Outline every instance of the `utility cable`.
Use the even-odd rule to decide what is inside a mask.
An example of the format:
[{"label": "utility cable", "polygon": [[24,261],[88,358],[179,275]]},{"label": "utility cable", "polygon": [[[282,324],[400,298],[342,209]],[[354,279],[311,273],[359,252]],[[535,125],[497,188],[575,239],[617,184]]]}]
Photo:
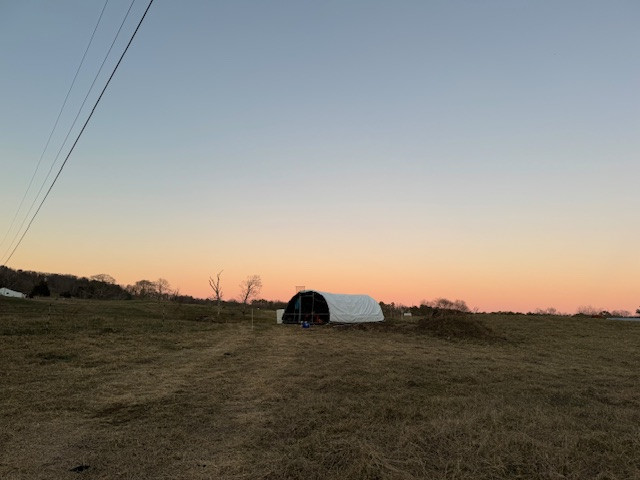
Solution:
[{"label": "utility cable", "polygon": [[14,236],[2,256],[4,257],[10,251],[12,246],[16,240],[26,221],[33,209],[50,176],[57,161],[72,131],[97,80],[122,29],[136,0],[132,0],[130,5],[119,27],[98,71],[94,77],[93,81],[87,92],[65,137],[40,187]]},{"label": "utility cable", "polygon": [[35,178],[53,135],[58,125],[61,116],[85,59],[88,51],[91,46],[97,30],[100,23],[109,0],[106,0],[90,38],[79,65],[78,66],[70,86],[68,90],[51,131],[38,161],[35,169],[13,218],[5,234],[0,242],[0,246],[4,243],[9,233],[14,225],[20,211]]},{"label": "utility cable", "polygon": [[69,129],[52,163],[46,176],[43,181],[28,210],[13,238],[11,242],[5,251],[3,257],[10,251],[11,247],[14,243],[36,203],[46,183],[49,178],[68,139],[72,132],[88,98],[108,58],[124,24],[125,23],[136,0],[132,0],[128,9],[119,27],[98,71],[94,77],[93,81],[86,94],[82,103],[77,112],[72,124]]},{"label": "utility cable", "polygon": [[4,267],[8,263],[23,240],[44,203],[48,197],[64,168],[73,151],[94,113],[104,94],[116,72],[135,37],[149,10],[154,0],[150,0],[139,22],[119,59],[107,81],[95,103],[87,119],[83,125],[74,142],[59,169],[52,183],[46,193],[19,240],[6,260],[2,264]]}]

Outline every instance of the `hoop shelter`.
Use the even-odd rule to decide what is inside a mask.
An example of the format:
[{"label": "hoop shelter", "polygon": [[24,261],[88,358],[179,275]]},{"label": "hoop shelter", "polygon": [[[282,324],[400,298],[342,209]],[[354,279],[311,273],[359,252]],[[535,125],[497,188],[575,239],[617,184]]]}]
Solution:
[{"label": "hoop shelter", "polygon": [[307,290],[297,293],[288,303],[282,318],[284,324],[298,324],[306,321],[313,324],[340,323],[355,323],[378,322],[384,320],[381,308],[373,298],[367,295],[357,295],[337,294]]}]

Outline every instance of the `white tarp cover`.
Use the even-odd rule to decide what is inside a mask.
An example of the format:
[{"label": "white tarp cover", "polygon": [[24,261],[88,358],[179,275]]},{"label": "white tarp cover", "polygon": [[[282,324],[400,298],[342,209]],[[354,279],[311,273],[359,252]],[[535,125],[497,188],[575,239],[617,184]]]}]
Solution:
[{"label": "white tarp cover", "polygon": [[367,295],[336,294],[316,291],[315,292],[323,296],[329,306],[330,322],[345,323],[357,323],[376,322],[383,321],[384,317],[381,309],[376,300]]},{"label": "white tarp cover", "polygon": [[0,295],[8,297],[24,298],[27,296],[26,295],[20,292],[15,291],[2,287],[4,288],[0,288]]}]

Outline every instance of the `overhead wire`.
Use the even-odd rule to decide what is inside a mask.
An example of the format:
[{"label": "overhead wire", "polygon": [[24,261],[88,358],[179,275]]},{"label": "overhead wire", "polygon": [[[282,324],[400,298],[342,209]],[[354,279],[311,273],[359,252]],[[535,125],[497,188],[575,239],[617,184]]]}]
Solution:
[{"label": "overhead wire", "polygon": [[69,138],[83,109],[86,102],[107,60],[136,0],[132,0],[128,9],[118,29],[108,50],[105,55],[101,64],[90,86],[62,143],[50,167],[48,172],[41,185],[19,227],[9,245],[3,254],[3,258],[10,251],[12,246],[18,237],[29,215],[33,209],[49,178],[57,161]]},{"label": "overhead wire", "polygon": [[[3,245],[15,222],[22,207],[35,178],[54,133],[57,127],[63,112],[82,66],[83,65],[89,49],[92,44],[96,32],[101,21],[109,0],[106,0],[103,6],[96,24],[94,28],[89,41],[85,49],[70,86],[68,90],[53,126],[38,161],[24,194],[21,200],[13,218],[8,228],[0,242],[0,246]],[[14,242],[12,241],[10,245]]]},{"label": "overhead wire", "polygon": [[115,74],[141,26],[154,0],[150,0],[143,14],[119,59],[112,71],[94,105],[65,158],[52,182],[37,209],[34,213],[17,243],[2,265],[6,266],[22,242],[57,181],[61,174],[71,155],[94,113],[103,96]]}]

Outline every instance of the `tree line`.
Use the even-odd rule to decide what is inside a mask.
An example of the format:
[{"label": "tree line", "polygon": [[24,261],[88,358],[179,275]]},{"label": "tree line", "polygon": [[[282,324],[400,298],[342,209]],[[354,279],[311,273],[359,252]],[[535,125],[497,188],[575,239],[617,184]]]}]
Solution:
[{"label": "tree line", "polygon": [[51,297],[111,300],[123,300],[138,299],[205,304],[215,302],[219,313],[222,305],[232,305],[241,304],[243,311],[249,306],[268,309],[283,308],[287,303],[258,298],[262,288],[262,281],[260,275],[250,275],[239,285],[240,292],[237,298],[224,299],[221,282],[221,270],[217,275],[215,281],[211,277],[209,283],[214,292],[213,297],[204,299],[181,294],[178,289],[173,288],[168,280],[160,278],[155,281],[144,279],[123,287],[117,284],[115,278],[107,274],[98,274],[88,277],[80,277],[68,274],[47,273],[10,268],[5,266],[0,266],[0,286],[23,293],[29,297]]},{"label": "tree line", "polygon": [[379,302],[385,318],[398,318],[405,314],[424,316],[430,315],[437,311],[444,311],[466,313],[472,312],[465,301],[457,299],[453,301],[441,297],[430,301],[426,300],[422,300],[420,305],[407,306],[402,304]]},{"label": "tree line", "polygon": [[30,297],[39,296],[57,296],[65,298],[98,299],[115,299],[119,300],[130,299],[131,295],[122,287],[116,283],[114,278],[106,274],[99,274],[88,277],[78,277],[74,275],[49,273],[21,270],[15,270],[5,266],[0,266],[0,286],[23,293]]},{"label": "tree line", "polygon": [[[178,289],[173,289],[166,279],[160,278],[154,281],[143,279],[125,287],[118,285],[112,276],[104,273],[86,277],[80,277],[68,274],[44,273],[0,266],[0,286],[23,293],[30,297],[43,296],[55,296],[65,298],[96,299],[110,300],[145,299],[172,301],[180,303],[194,303],[205,304],[213,302],[217,308],[218,316],[222,305],[241,304],[243,311],[249,306],[267,309],[285,308],[287,302],[266,300],[259,297],[263,284],[260,275],[250,275],[239,284],[240,291],[237,297],[225,300],[222,285],[222,270],[209,278],[209,285],[212,290],[212,297],[203,299],[181,294]],[[419,305],[409,306],[393,303],[379,302],[386,318],[396,318],[406,313],[414,315],[428,315],[437,310],[446,310],[467,313],[471,312],[465,301],[437,298],[431,301],[423,300]],[[627,317],[632,313],[626,310],[615,310],[609,311],[589,306],[580,306],[577,310],[576,316]],[[545,308],[526,313],[530,315],[564,315],[553,308]],[[505,314],[515,314],[518,312],[493,312]],[[634,312],[640,316],[640,307]]]}]

